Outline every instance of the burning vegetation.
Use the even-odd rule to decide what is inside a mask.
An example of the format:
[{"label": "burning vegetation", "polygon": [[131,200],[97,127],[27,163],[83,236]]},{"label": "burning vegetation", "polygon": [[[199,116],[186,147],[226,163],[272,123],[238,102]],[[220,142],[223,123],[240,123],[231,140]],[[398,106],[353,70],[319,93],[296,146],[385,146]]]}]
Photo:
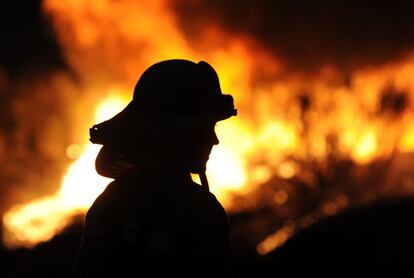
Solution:
[{"label": "burning vegetation", "polygon": [[[414,147],[414,55],[408,51],[400,57],[372,66],[366,65],[347,71],[332,62],[321,63],[311,71],[293,70],[282,56],[274,53],[252,34],[230,31],[222,27],[219,22],[205,22],[193,40],[189,34],[194,30],[186,30],[169,1],[117,1],[103,0],[91,1],[45,0],[42,7],[46,16],[51,20],[65,60],[70,70],[59,74],[65,77],[53,79],[54,85],[45,86],[39,94],[46,98],[54,94],[52,90],[63,90],[76,95],[66,102],[71,127],[65,134],[65,147],[51,148],[52,157],[67,156],[67,161],[55,160],[68,168],[60,184],[54,184],[55,193],[23,203],[16,197],[15,204],[3,215],[3,241],[9,248],[30,247],[50,239],[70,223],[75,215],[84,213],[109,181],[97,175],[94,169],[94,162],[98,149],[87,142],[87,131],[90,126],[114,115],[129,101],[136,80],[147,66],[161,60],[173,58],[208,61],[216,68],[221,80],[223,91],[233,94],[239,113],[238,117],[219,124],[216,129],[221,144],[214,148],[207,169],[212,191],[234,217],[234,224],[247,213],[256,217],[242,228],[234,227],[234,238],[242,238],[247,231],[251,236],[246,244],[254,245],[258,253],[265,254],[282,245],[299,230],[355,205],[390,197],[405,196],[414,193],[414,176],[411,169]],[[53,140],[47,142],[48,146],[62,146],[61,129],[51,129]]]}]

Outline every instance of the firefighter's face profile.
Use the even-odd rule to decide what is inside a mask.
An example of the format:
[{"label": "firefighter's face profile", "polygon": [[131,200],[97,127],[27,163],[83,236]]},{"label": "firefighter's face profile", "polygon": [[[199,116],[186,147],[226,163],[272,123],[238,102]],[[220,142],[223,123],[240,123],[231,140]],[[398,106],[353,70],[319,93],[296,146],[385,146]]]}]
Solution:
[{"label": "firefighter's face profile", "polygon": [[188,161],[189,167],[191,172],[195,173],[204,172],[206,169],[206,164],[208,160],[213,147],[215,145],[219,144],[219,141],[215,131],[215,122],[210,124],[201,126],[194,131],[194,135],[189,145],[188,154]]}]

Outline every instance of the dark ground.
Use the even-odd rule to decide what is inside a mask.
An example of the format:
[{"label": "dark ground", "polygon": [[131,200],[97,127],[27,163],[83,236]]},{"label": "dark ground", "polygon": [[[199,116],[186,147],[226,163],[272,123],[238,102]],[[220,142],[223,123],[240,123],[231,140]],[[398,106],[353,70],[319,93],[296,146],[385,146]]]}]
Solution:
[{"label": "dark ground", "polygon": [[[373,277],[381,275],[386,275],[390,277],[414,277],[414,199],[404,199],[396,201],[385,201],[368,206],[353,209],[331,218],[325,219],[312,227],[299,233],[280,248],[265,256],[260,256],[247,249],[237,248],[236,256],[240,277],[298,277],[302,276],[323,277]],[[32,250],[0,251],[0,260],[2,268],[2,277],[68,277],[79,242],[81,231],[81,224],[75,224],[49,242],[40,245]]]},{"label": "dark ground", "polygon": [[285,245],[264,258],[262,269],[268,272],[276,273],[281,277],[297,277],[310,274],[314,277],[380,277],[414,277],[414,202],[411,198],[397,201],[385,201],[368,206],[353,209],[334,217],[321,222],[288,241]]}]

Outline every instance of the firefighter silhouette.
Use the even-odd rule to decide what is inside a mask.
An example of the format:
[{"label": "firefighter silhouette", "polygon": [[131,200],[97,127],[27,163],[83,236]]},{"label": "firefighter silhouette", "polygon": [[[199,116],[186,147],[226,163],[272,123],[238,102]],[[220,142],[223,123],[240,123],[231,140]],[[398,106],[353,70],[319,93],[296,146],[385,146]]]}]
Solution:
[{"label": "firefighter silhouette", "polygon": [[[213,194],[209,192],[207,179],[205,175],[206,166],[212,147],[219,143],[214,129],[216,122],[237,115],[232,96],[223,94],[215,71],[205,60],[197,63],[186,60],[175,59],[162,61],[151,66],[142,75],[136,84],[132,101],[119,113],[112,118],[90,128],[90,142],[103,145],[96,159],[96,169],[99,174],[114,179],[88,210],[85,221],[84,234],[73,272],[73,277],[176,277],[234,277],[234,263],[229,236],[228,215]],[[200,174],[201,186],[191,180],[191,173]]]}]

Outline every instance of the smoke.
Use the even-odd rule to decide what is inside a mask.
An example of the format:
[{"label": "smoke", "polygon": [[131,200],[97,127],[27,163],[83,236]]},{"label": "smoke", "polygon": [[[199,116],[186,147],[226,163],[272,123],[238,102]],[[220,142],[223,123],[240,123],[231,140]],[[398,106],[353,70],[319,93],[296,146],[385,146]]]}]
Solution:
[{"label": "smoke", "polygon": [[382,63],[400,58],[414,47],[414,35],[411,27],[414,23],[414,3],[410,1],[362,1],[352,0],[344,1],[340,0],[328,1],[291,1],[285,0],[269,1],[265,0],[251,1],[244,1],[236,0],[232,1],[206,0],[191,1],[177,0],[172,4],[178,15],[179,22],[188,37],[201,37],[206,26],[214,24],[230,32],[252,37],[259,42],[272,53],[282,59],[287,67],[303,70],[311,70],[325,64],[332,64],[339,68],[347,70],[369,65]]}]

